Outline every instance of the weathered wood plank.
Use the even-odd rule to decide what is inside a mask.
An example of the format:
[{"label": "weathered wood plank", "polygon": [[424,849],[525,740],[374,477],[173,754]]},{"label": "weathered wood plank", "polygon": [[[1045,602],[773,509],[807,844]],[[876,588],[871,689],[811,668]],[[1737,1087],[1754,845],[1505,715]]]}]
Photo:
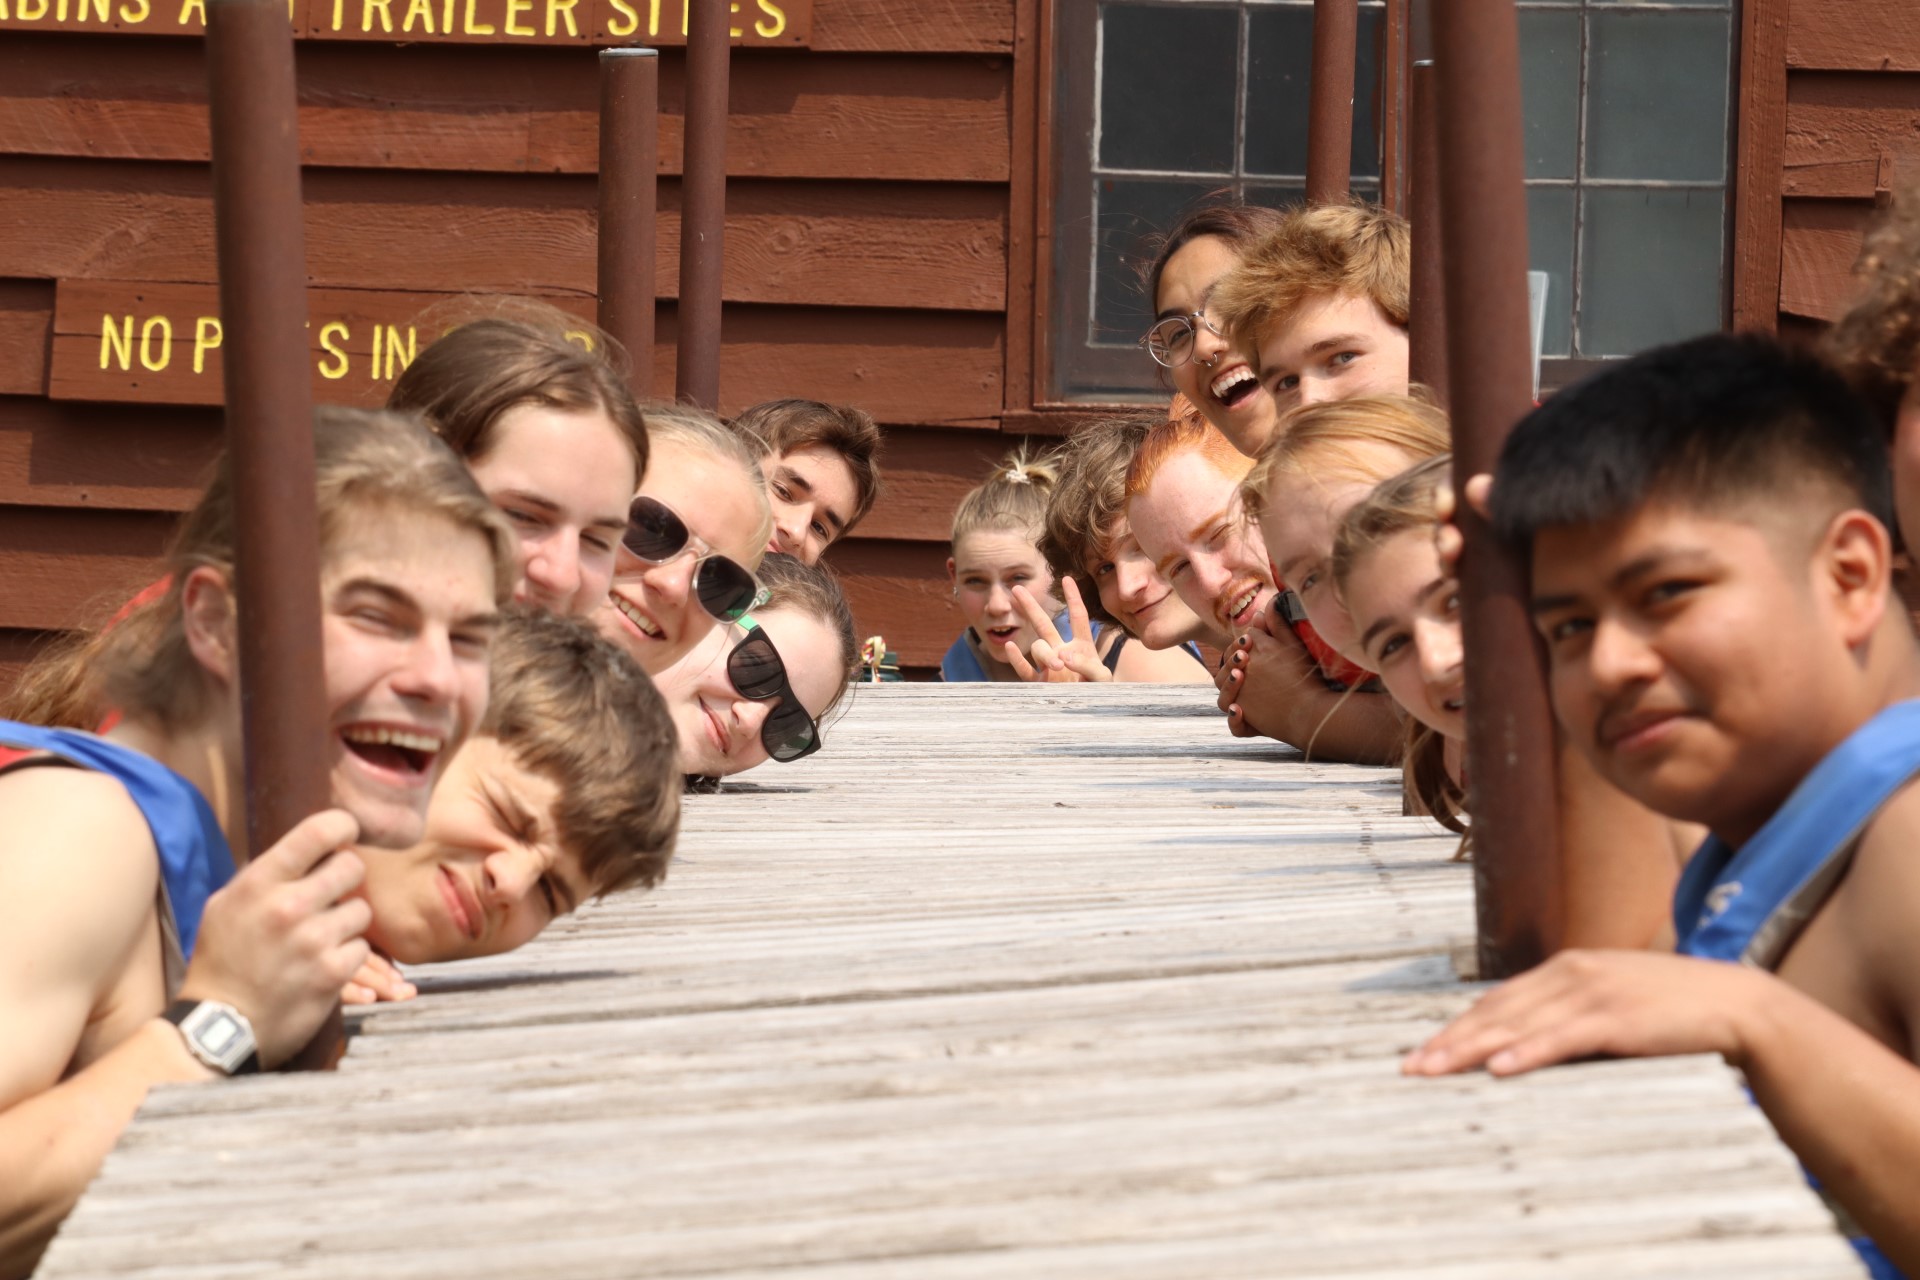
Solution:
[{"label": "weathered wood plank", "polygon": [[[304,163],[317,167],[585,174],[597,169],[598,106],[593,68],[580,51],[504,49],[488,46],[361,48],[311,44],[300,52],[301,140]],[[888,57],[817,54],[797,58],[747,50],[732,57],[726,159],[734,177],[1004,182],[1009,174],[1007,65],[975,57]],[[0,50],[0,153],[193,162],[209,159],[204,57],[196,43],[110,41],[67,35],[9,37]],[[660,173],[680,174],[683,142],[684,59],[671,52],[661,58]]]},{"label": "weathered wood plank", "polygon": [[0,629],[53,630],[100,624],[143,583],[153,580],[154,567],[174,524],[170,516],[146,512],[61,510],[0,506]]},{"label": "weathered wood plank", "polygon": [[1789,79],[1786,124],[1785,196],[1869,200],[1890,189],[1897,176],[1920,169],[1920,74],[1855,74],[1797,72]]},{"label": "weathered wood plank", "polygon": [[[992,186],[741,182],[728,187],[726,300],[996,312],[1005,303],[1005,197]],[[436,291],[457,280],[471,290],[590,296],[595,289],[594,184],[585,178],[315,170],[305,177],[309,279],[314,286]],[[0,223],[0,276],[210,282],[214,279],[211,197],[205,166],[0,157],[0,189],[8,192],[9,217]],[[679,184],[661,183],[658,276],[666,297],[677,287]]]},{"label": "weathered wood plank", "polygon": [[1785,204],[1780,305],[1782,313],[1830,322],[1843,314],[1857,290],[1852,271],[1866,230],[1875,214],[1873,205],[1859,202],[1790,200]]},{"label": "weathered wood plank", "polygon": [[1859,1266],[1726,1066],[1703,1059],[1577,1065],[1513,1081],[1401,1079],[1396,1060],[1471,995],[1452,980],[1446,942],[1470,926],[1469,873],[1430,823],[1400,817],[1393,772],[1302,764],[1294,751],[1228,738],[1204,688],[863,687],[819,754],[689,800],[679,862],[661,889],[592,905],[519,954],[416,972],[426,994],[411,1004],[363,1010],[341,1073],[157,1092],[49,1253],[41,1276],[448,1275],[819,1277],[1376,1277],[1861,1276]]},{"label": "weathered wood plank", "polygon": [[53,295],[52,282],[41,280],[0,280],[0,395],[40,395],[45,391]]},{"label": "weathered wood plank", "polygon": [[1787,49],[1789,67],[1796,69],[1870,71],[1920,71],[1920,10],[1905,0],[1792,0]]}]

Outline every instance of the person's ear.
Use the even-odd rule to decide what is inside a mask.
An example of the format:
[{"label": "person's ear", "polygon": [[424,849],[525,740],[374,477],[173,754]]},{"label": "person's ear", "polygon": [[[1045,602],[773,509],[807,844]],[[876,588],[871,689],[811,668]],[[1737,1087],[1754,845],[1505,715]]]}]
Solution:
[{"label": "person's ear", "polygon": [[956,562],[954,558],[950,557],[946,561],[946,571],[955,594],[957,594],[957,581]]},{"label": "person's ear", "polygon": [[1887,528],[1869,513],[1856,509],[1840,513],[1830,524],[1815,555],[1834,604],[1845,643],[1851,648],[1865,642],[1883,619],[1891,591],[1893,549]]},{"label": "person's ear", "polygon": [[191,653],[202,668],[220,684],[231,686],[237,678],[237,624],[234,600],[227,577],[209,566],[199,566],[188,573],[182,585],[182,614],[184,634]]}]

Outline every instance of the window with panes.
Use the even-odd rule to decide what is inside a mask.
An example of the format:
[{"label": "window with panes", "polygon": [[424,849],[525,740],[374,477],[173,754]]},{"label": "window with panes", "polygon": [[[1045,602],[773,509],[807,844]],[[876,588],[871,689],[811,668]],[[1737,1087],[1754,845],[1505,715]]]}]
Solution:
[{"label": "window with panes", "polygon": [[[1060,0],[1055,11],[1054,253],[1047,332],[1050,399],[1092,401],[1139,399],[1160,395],[1154,367],[1136,342],[1152,319],[1140,276],[1158,237],[1184,210],[1221,195],[1279,206],[1297,202],[1303,190],[1313,8],[1311,0]],[[1734,26],[1733,0],[1519,0],[1531,265],[1550,277],[1544,349],[1549,362],[1615,357],[1722,325],[1725,311]],[[1385,116],[1403,100],[1401,77],[1385,64],[1390,16],[1381,0],[1362,0],[1351,161],[1355,192],[1372,199],[1395,186],[1401,157],[1382,154]]]}]

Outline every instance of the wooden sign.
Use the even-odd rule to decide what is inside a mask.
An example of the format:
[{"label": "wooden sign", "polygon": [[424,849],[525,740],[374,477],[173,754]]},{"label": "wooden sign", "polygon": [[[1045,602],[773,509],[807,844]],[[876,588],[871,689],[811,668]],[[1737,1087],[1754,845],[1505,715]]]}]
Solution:
[{"label": "wooden sign", "polygon": [[[224,333],[215,285],[63,280],[57,283],[48,389],[49,399],[218,406],[223,401],[222,356]],[[308,291],[308,332],[316,401],[373,407],[385,402],[394,382],[419,351],[456,324],[484,310],[462,310],[459,295],[317,289]],[[544,298],[564,310],[590,320],[596,307],[592,298]],[[592,341],[583,330],[574,339],[590,347]]]},{"label": "wooden sign", "polygon": [[[288,0],[296,38],[306,40],[597,46],[683,46],[686,38],[688,0]],[[0,30],[44,30],[96,33],[204,35],[205,0],[0,0]],[[727,0],[732,20],[729,36],[738,45],[795,47],[809,44],[813,0]]]}]

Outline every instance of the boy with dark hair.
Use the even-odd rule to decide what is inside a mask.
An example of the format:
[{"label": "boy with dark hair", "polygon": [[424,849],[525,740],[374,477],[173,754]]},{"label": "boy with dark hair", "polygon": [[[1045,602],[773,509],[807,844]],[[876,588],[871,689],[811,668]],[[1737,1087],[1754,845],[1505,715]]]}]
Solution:
[{"label": "boy with dark hair", "polygon": [[810,565],[817,563],[827,547],[845,535],[870,511],[878,497],[880,484],[876,459],[882,444],[881,432],[870,415],[856,408],[794,398],[761,403],[742,412],[729,426],[751,439],[760,455],[774,517],[774,530],[766,551],[793,555]]},{"label": "boy with dark hair", "polygon": [[[1892,594],[1891,493],[1884,433],[1869,410],[1831,369],[1758,337],[1714,336],[1644,354],[1557,396],[1518,425],[1503,452],[1492,495],[1494,528],[1530,557],[1532,611],[1547,642],[1554,709],[1572,742],[1618,787],[1658,812],[1710,828],[1675,892],[1678,958],[1621,952],[1570,952],[1501,988],[1408,1058],[1409,1074],[1440,1074],[1481,1065],[1503,1075],[1599,1052],[1634,1055],[1718,1051],[1746,1072],[1758,1102],[1838,1205],[1905,1266],[1920,1264],[1920,1209],[1903,1190],[1920,1152],[1920,1075],[1911,1068],[1920,1031],[1920,864],[1909,853],[1920,832],[1920,693],[1920,645]],[[1869,1242],[1857,1241],[1878,1275],[1898,1275]],[[1828,1009],[1865,1033],[1841,1032]]]}]

